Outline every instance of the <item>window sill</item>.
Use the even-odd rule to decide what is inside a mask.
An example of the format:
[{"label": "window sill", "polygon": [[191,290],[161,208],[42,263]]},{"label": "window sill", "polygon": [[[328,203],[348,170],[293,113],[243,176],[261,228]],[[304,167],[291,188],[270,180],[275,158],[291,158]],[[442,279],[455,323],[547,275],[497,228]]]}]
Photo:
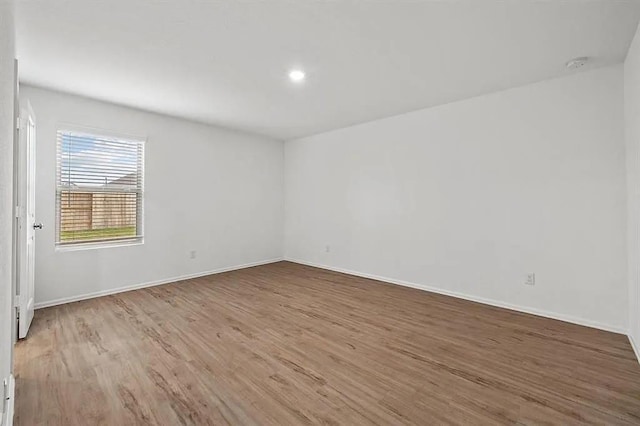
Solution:
[{"label": "window sill", "polygon": [[135,246],[144,244],[144,239],[134,239],[130,240],[122,240],[110,242],[94,242],[71,244],[56,244],[55,248],[55,252],[66,252],[101,249],[121,247]]}]

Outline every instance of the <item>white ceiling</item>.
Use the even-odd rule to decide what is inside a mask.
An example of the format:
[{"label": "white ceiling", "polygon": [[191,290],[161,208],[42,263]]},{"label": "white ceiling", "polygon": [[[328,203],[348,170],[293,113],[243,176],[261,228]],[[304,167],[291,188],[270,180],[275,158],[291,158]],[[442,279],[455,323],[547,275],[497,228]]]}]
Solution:
[{"label": "white ceiling", "polygon": [[[17,26],[21,81],[140,108],[285,139],[299,137],[566,74],[564,63],[575,56],[593,56],[590,68],[623,61],[640,17],[640,2],[608,0],[406,1],[276,1],[110,0],[22,0],[18,2]],[[295,66],[307,71],[307,81],[302,85],[291,84],[286,73]]]}]

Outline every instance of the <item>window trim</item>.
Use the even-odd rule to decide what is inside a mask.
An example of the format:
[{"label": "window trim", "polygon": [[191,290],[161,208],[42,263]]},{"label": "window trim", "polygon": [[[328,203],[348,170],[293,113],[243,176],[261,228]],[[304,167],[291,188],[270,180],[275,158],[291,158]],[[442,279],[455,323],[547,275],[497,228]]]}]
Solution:
[{"label": "window trim", "polygon": [[[144,218],[145,206],[145,174],[146,146],[147,138],[95,128],[65,124],[58,124],[55,136],[55,166],[54,170],[55,194],[54,211],[55,223],[54,244],[56,252],[65,251],[72,251],[132,246],[144,244],[145,236],[145,222]],[[61,210],[58,205],[58,193],[60,189],[58,179],[61,166],[58,161],[59,139],[59,134],[69,134],[81,136],[136,143],[141,147],[140,172],[142,179],[140,191],[134,191],[141,194],[141,201],[136,216],[136,230],[137,236],[88,241],[60,242]]]},{"label": "window trim", "polygon": [[143,245],[144,243],[144,237],[140,237],[139,239],[119,240],[115,240],[111,242],[90,242],[65,244],[61,245],[56,243],[54,251],[58,252],[65,252],[91,250],[98,249],[113,248]]}]

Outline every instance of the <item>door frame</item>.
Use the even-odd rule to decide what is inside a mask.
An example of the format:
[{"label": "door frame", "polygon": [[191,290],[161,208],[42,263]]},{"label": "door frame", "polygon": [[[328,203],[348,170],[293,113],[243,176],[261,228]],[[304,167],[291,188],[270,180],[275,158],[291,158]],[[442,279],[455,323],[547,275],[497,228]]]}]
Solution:
[{"label": "door frame", "polygon": [[[18,260],[19,250],[18,246],[19,240],[19,231],[18,184],[19,148],[20,142],[19,138],[20,116],[19,91],[18,68],[18,60],[14,59],[14,122],[13,127],[14,133],[13,148],[13,207],[12,246],[12,293],[13,297],[12,306],[11,324],[12,332],[12,341],[15,345],[18,339],[18,314],[19,308],[18,291],[18,269],[19,265]],[[13,347],[12,352],[11,368],[13,371]]]}]

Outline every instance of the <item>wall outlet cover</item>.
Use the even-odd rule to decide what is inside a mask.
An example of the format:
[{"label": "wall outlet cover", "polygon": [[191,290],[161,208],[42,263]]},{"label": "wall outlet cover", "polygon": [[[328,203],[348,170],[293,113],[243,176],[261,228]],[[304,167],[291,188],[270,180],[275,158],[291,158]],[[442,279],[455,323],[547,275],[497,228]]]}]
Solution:
[{"label": "wall outlet cover", "polygon": [[531,286],[535,285],[535,273],[527,273],[525,277],[525,281],[524,284],[527,285],[531,285]]}]

